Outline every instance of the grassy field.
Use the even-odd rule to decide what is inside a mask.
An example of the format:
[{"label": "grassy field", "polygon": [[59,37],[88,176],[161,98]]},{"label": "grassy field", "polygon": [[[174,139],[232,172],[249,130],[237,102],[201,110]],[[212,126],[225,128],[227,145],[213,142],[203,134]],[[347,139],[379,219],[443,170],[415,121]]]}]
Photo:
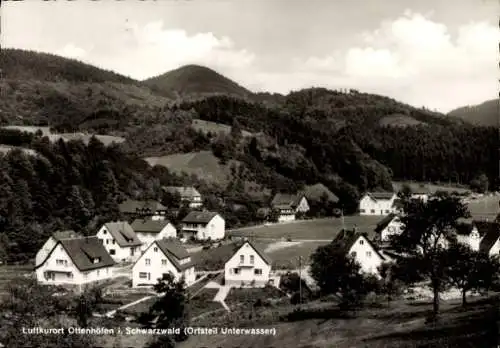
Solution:
[{"label": "grassy field", "polygon": [[[231,126],[227,125],[199,119],[194,119],[191,126],[196,130],[202,132],[207,133],[209,132],[213,134],[223,133],[224,134],[229,134],[231,130]],[[243,129],[242,134],[245,138],[253,135],[254,134],[244,130]]]},{"label": "grassy field", "polygon": [[457,301],[442,303],[440,322],[434,325],[426,324],[425,319],[431,308],[431,303],[416,304],[397,302],[377,308],[365,308],[348,317],[344,313],[340,312],[330,303],[312,303],[300,306],[305,312],[302,318],[294,318],[285,314],[293,312],[294,307],[290,305],[268,308],[264,307],[254,309],[255,313],[250,316],[249,309],[245,308],[241,313],[234,311],[223,316],[215,316],[211,319],[211,326],[254,327],[276,329],[276,336],[254,335],[208,335],[192,336],[185,342],[179,344],[179,348],[216,347],[226,348],[233,347],[248,348],[252,347],[295,348],[329,348],[374,347],[378,348],[413,347],[493,347],[487,338],[498,336],[498,318],[493,317],[492,304],[484,300],[473,303],[464,310]]},{"label": "grassy field", "polygon": [[29,274],[33,271],[33,266],[8,266],[2,265],[4,266],[0,266],[0,297],[6,295],[9,284],[10,284],[17,279],[22,279],[23,276]]},{"label": "grassy field", "polygon": [[248,308],[254,305],[257,300],[263,301],[270,300],[288,299],[285,294],[276,288],[270,286],[263,288],[232,288],[229,292],[224,302],[232,309],[237,308]]},{"label": "grassy field", "polygon": [[213,300],[217,293],[218,289],[205,288],[195,296],[189,300],[189,310],[191,317],[196,317],[208,312],[217,311],[215,310],[223,309],[222,305],[218,302],[214,302]]},{"label": "grassy field", "polygon": [[468,203],[469,209],[473,218],[483,218],[494,219],[500,211],[499,203],[500,199],[500,196],[495,195],[491,196],[486,196],[473,200]]},{"label": "grassy field", "polygon": [[442,191],[452,192],[455,191],[461,193],[470,192],[470,189],[466,187],[459,187],[442,183],[442,184],[423,183],[415,182],[405,182],[393,181],[393,187],[396,192],[399,191],[404,184],[409,185],[413,190],[418,189],[421,184],[425,185],[431,192]]},{"label": "grassy field", "polygon": [[289,223],[276,224],[265,226],[258,226],[247,228],[236,229],[229,232],[229,236],[242,237],[268,238],[273,239],[290,238],[293,240],[332,240],[343,227],[350,228],[356,226],[358,231],[372,234],[376,224],[384,217],[378,216],[346,216],[343,220],[335,218],[316,219],[312,220],[297,221]]},{"label": "grassy field", "polygon": [[309,263],[310,256],[318,247],[329,243],[327,242],[304,242],[300,244],[269,252],[268,253],[269,256],[273,261],[272,265],[273,269],[297,269],[299,264],[299,257],[303,258],[302,259],[302,266]]}]

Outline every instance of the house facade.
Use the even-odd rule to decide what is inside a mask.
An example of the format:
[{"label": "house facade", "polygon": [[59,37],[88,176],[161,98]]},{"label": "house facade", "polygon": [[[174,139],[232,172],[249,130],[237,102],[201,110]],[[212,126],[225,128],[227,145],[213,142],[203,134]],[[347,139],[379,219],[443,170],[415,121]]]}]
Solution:
[{"label": "house facade", "polygon": [[365,234],[359,233],[354,231],[342,230],[336,237],[333,242],[338,248],[342,252],[354,258],[355,261],[358,262],[361,267],[361,272],[374,275],[379,277],[379,273],[378,269],[386,260],[373,243],[367,238]]},{"label": "house facade", "polygon": [[66,231],[60,231],[56,232],[51,236],[47,240],[41,248],[37,253],[35,259],[35,266],[38,266],[45,261],[45,260],[59,240],[63,239],[84,237],[72,230],[68,230]]},{"label": "house facade", "polygon": [[306,198],[303,194],[297,194],[293,195],[291,194],[277,193],[274,197],[271,203],[271,207],[278,212],[278,222],[295,221],[297,213],[307,213],[310,209],[309,204]]},{"label": "house facade", "polygon": [[400,218],[397,214],[392,213],[382,219],[376,226],[375,231],[377,234],[377,239],[384,243],[390,242],[391,238],[396,235],[400,235],[403,231],[404,226]]},{"label": "house facade", "polygon": [[129,221],[137,218],[148,218],[154,220],[162,220],[166,218],[167,208],[160,203],[156,201],[151,200],[145,201],[141,201],[128,199],[120,204],[119,205],[119,209],[120,213],[126,217]]},{"label": "house facade", "polygon": [[217,212],[199,211],[191,211],[182,221],[182,233],[184,238],[193,238],[197,240],[219,240],[225,238],[225,221]]},{"label": "house facade", "polygon": [[473,251],[479,251],[480,247],[480,244],[482,237],[476,224],[473,220],[469,222],[459,222],[457,225],[457,242],[461,244],[469,246]]},{"label": "house facade", "polygon": [[77,286],[81,291],[83,286],[92,283],[101,282],[113,277],[113,267],[115,263],[97,237],[84,237],[82,238],[62,239],[57,242],[43,262],[35,267],[35,272],[38,282],[45,285],[68,285]]},{"label": "house facade", "polygon": [[96,235],[102,243],[107,251],[116,262],[128,262],[135,261],[140,256],[142,243],[130,225],[125,221],[120,221],[118,222],[110,222],[103,225]]},{"label": "house facade", "polygon": [[158,279],[163,277],[163,274],[171,273],[177,281],[183,277],[185,281],[186,285],[190,285],[196,280],[195,271],[195,266],[189,254],[183,246],[177,240],[171,240],[164,239],[154,241],[145,251],[133,266],[132,273],[132,287],[152,286],[158,282]]},{"label": "house facade", "polygon": [[361,199],[359,203],[359,211],[360,215],[388,215],[391,213],[396,212],[395,205],[395,201],[397,198],[397,194],[390,192],[373,192],[369,193],[366,193]]},{"label": "house facade", "polygon": [[269,279],[272,263],[270,259],[263,251],[260,247],[249,241],[245,241],[241,247],[237,249],[237,250],[225,264],[224,270],[225,284],[233,286],[256,287],[263,287],[269,283]]},{"label": "house facade", "polygon": [[141,247],[141,251],[145,251],[149,246],[152,243],[156,240],[171,238],[177,238],[177,231],[173,224],[167,220],[155,220],[135,219],[131,225],[138,238],[142,243]]},{"label": "house facade", "polygon": [[482,237],[479,246],[479,250],[487,254],[492,257],[500,257],[500,224],[496,222],[492,221],[483,221],[479,222],[475,222],[479,233]]},{"label": "house facade", "polygon": [[172,194],[179,194],[182,203],[187,203],[190,208],[198,208],[202,207],[203,203],[202,197],[200,193],[197,189],[193,187],[172,186],[163,187],[164,190]]}]

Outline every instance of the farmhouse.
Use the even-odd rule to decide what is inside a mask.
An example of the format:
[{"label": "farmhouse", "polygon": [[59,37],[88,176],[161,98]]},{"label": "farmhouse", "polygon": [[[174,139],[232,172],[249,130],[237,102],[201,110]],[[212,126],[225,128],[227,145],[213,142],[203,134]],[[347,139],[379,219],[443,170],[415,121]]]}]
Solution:
[{"label": "farmhouse", "polygon": [[225,282],[226,285],[236,286],[259,287],[263,287],[269,283],[269,279],[272,261],[270,259],[259,246],[254,243],[246,240],[241,247],[236,250],[236,251],[225,264],[224,270]]},{"label": "farmhouse", "polygon": [[359,206],[360,215],[387,215],[395,211],[395,207],[394,203],[397,197],[395,193],[391,192],[370,192],[372,193],[367,193],[362,197],[360,201]]},{"label": "farmhouse", "polygon": [[367,237],[365,234],[356,232],[351,230],[341,230],[333,241],[332,243],[337,246],[338,250],[343,253],[350,255],[360,264],[362,272],[375,275],[378,275],[378,267],[386,261],[384,257]]},{"label": "farmhouse", "polygon": [[87,237],[63,239],[58,240],[45,260],[39,265],[35,267],[36,276],[39,283],[49,285],[77,285],[81,291],[83,285],[91,283],[98,282],[111,278],[113,274],[113,267],[115,263],[102,244],[94,235],[93,237]]},{"label": "farmhouse", "polygon": [[141,242],[143,243],[141,247],[143,252],[150,244],[156,240],[160,240],[166,238],[176,238],[177,234],[176,228],[167,220],[159,220],[139,219],[135,219],[131,225],[132,228]]},{"label": "farmhouse", "polygon": [[484,233],[484,237],[480,240],[479,249],[480,251],[486,253],[491,256],[500,256],[500,224],[493,222],[489,222],[483,221],[480,228],[478,224],[478,230]]},{"label": "farmhouse", "polygon": [[225,221],[217,212],[201,211],[191,211],[182,221],[182,233],[184,238],[193,238],[199,240],[219,240],[224,238],[225,234]]},{"label": "farmhouse", "polygon": [[147,217],[153,220],[161,220],[165,219],[167,208],[160,203],[156,201],[151,200],[147,201],[139,201],[129,199],[119,204],[119,210],[121,214],[130,219],[139,218],[145,218]]},{"label": "farmhouse", "polygon": [[189,254],[183,246],[176,240],[170,240],[164,239],[157,240],[152,243],[135,263],[132,270],[132,287],[149,286],[157,283],[159,278],[163,278],[163,274],[171,273],[178,282],[183,276],[187,286],[191,284],[195,281],[195,272],[194,265]]},{"label": "farmhouse", "polygon": [[377,239],[384,243],[389,242],[391,238],[391,236],[398,235],[402,233],[403,225],[398,215],[391,212],[390,214],[383,218],[376,226],[375,231],[377,234]]},{"label": "farmhouse", "polygon": [[[487,226],[481,222],[471,221],[459,221],[456,227],[457,231],[457,242],[468,246],[475,251],[479,251],[481,239],[487,232]],[[481,234],[478,228],[478,224],[481,228]]]},{"label": "farmhouse", "polygon": [[180,197],[182,203],[187,203],[190,208],[198,208],[202,206],[203,202],[201,194],[197,190],[196,188],[192,187],[170,186],[166,187],[163,187],[163,190],[171,194],[178,194]]},{"label": "farmhouse", "polygon": [[66,231],[60,231],[56,232],[51,236],[48,239],[37,253],[35,259],[35,266],[39,266],[40,264],[44,262],[47,257],[59,240],[64,239],[84,237],[72,230],[68,230]]},{"label": "farmhouse", "polygon": [[271,203],[271,207],[278,212],[278,222],[292,221],[296,219],[296,213],[304,213],[308,212],[310,208],[307,200],[303,194],[291,194],[277,193],[273,199]]},{"label": "farmhouse", "polygon": [[424,201],[424,202],[428,202],[427,201],[431,195],[431,191],[427,186],[423,185],[420,186],[412,190],[411,198],[414,199],[420,199]]},{"label": "farmhouse", "polygon": [[135,261],[140,254],[140,248],[143,242],[141,242],[132,228],[127,222],[123,221],[111,222],[104,224],[98,232],[97,236],[100,240],[113,259],[118,262]]}]

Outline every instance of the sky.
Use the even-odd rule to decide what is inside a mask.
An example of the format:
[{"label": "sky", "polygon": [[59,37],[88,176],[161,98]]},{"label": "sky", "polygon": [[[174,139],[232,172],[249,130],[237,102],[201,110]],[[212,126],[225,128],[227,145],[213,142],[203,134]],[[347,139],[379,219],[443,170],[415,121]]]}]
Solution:
[{"label": "sky", "polygon": [[457,107],[476,104],[498,97],[500,31],[498,25],[500,3],[496,0],[212,0],[148,0],[54,1],[26,0],[4,2],[1,7],[1,44],[3,48],[17,48],[51,53],[75,59],[140,80],[155,76],[188,64],[204,65],[215,70],[254,92],[262,91],[283,93],[309,87],[354,88],[360,91],[385,95],[412,105],[447,112]]}]

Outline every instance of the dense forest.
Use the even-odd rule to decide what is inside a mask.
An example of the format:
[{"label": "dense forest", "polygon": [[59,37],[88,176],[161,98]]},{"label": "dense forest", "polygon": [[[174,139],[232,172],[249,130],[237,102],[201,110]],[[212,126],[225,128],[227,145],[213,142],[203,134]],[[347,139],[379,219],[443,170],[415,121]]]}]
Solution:
[{"label": "dense forest", "polygon": [[[125,143],[107,147],[94,138],[87,145],[80,141],[52,143],[42,135],[0,130],[0,143],[35,150],[38,156],[30,156],[19,149],[0,156],[2,180],[0,194],[0,252],[10,261],[30,258],[49,234],[58,229],[71,228],[93,233],[98,223],[118,217],[117,204],[126,197],[163,199],[160,185],[195,185],[206,198],[206,207],[222,212],[229,227],[247,224],[256,220],[258,208],[266,206],[271,196],[278,191],[295,192],[307,185],[322,183],[338,196],[345,213],[355,213],[360,194],[368,190],[392,190],[392,180],[446,182],[467,185],[487,176],[490,188],[498,188],[498,130],[494,127],[481,127],[422,108],[416,108],[387,97],[351,90],[330,90],[323,88],[309,88],[283,95],[264,93],[253,94],[229,79],[207,68],[189,66],[160,76],[149,82],[138,81],[79,62],[51,55],[17,50],[2,50],[0,57],[2,68],[0,111],[0,125],[48,125],[55,131],[118,135],[126,138]],[[152,167],[141,158],[191,152],[210,150],[231,173],[227,182],[208,182],[195,176],[174,174],[165,167]],[[192,126],[195,119],[231,126],[229,132],[203,131]],[[217,86],[217,95],[205,95],[210,85]],[[255,194],[256,187],[267,194]]]}]

